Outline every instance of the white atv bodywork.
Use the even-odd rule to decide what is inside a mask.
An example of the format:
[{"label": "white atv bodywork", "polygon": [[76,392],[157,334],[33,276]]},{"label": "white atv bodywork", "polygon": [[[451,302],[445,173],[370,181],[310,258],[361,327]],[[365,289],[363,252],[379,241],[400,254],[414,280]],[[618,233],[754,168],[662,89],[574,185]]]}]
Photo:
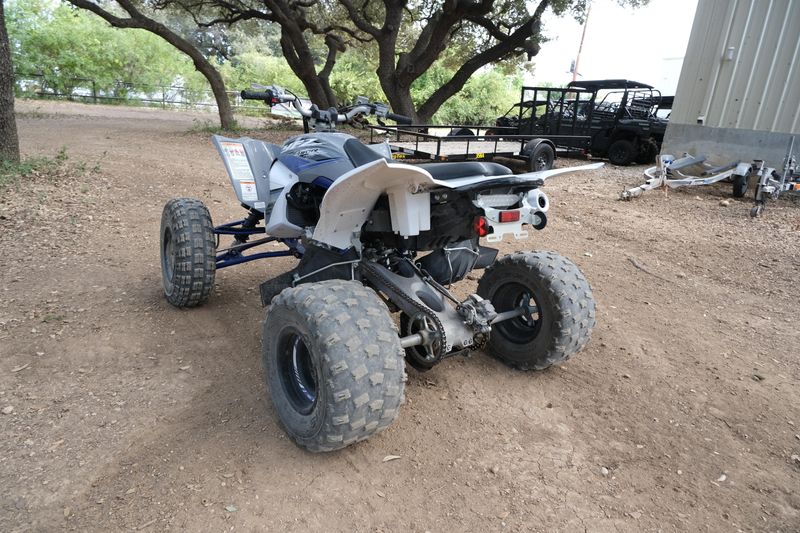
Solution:
[{"label": "white atv bodywork", "polygon": [[[320,219],[314,228],[302,228],[288,221],[287,193],[301,178],[277,158],[282,148],[262,141],[246,138],[236,139],[214,136],[213,140],[223,160],[238,199],[244,205],[265,213],[266,233],[271,236],[286,239],[310,237],[316,242],[341,250],[358,247],[359,233],[381,195],[386,194],[389,200],[392,230],[403,237],[412,237],[430,229],[430,190],[451,189],[510,178],[531,182],[532,189],[526,194],[479,196],[474,203],[484,210],[493,230],[487,240],[494,243],[510,233],[516,238],[528,237],[523,224],[536,226],[542,222],[542,215],[550,208],[546,194],[538,189],[536,182],[561,174],[600,168],[604,163],[600,163],[506,176],[470,176],[447,180],[437,180],[425,169],[416,166],[389,162],[390,152],[386,144],[368,145],[372,150],[386,157],[355,168],[335,179],[326,192],[320,207]],[[499,218],[500,208],[521,204],[519,220],[503,223]]]},{"label": "white atv bodywork", "polygon": [[[392,229],[403,237],[413,236],[430,229],[430,190],[434,188],[454,189],[463,186],[500,180],[510,176],[475,176],[444,181],[436,180],[424,169],[407,164],[394,164],[381,159],[355,169],[339,178],[326,192],[320,210],[320,219],[313,232],[313,239],[339,249],[345,249],[352,246],[379,197],[384,193],[389,197]],[[535,189],[523,201],[527,208],[518,221],[501,225],[499,220],[492,220],[495,240],[500,240],[505,233],[523,234],[522,225],[526,223],[534,226],[536,212],[544,212],[550,207],[543,192]],[[511,176],[533,182],[564,173],[599,168],[603,163],[536,172]],[[519,199],[515,197],[505,205],[514,205]],[[543,196],[545,200],[543,208],[538,199]]]}]

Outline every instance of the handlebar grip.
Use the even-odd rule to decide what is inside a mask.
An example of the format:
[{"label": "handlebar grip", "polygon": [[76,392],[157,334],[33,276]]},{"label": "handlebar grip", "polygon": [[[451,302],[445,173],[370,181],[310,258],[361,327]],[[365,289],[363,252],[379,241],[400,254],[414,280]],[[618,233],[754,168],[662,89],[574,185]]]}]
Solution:
[{"label": "handlebar grip", "polygon": [[406,116],[392,113],[387,113],[386,116],[387,119],[392,120],[399,124],[409,125],[412,124],[412,119]]},{"label": "handlebar grip", "polygon": [[240,94],[241,98],[244,99],[254,100],[271,101],[273,97],[272,91],[254,91],[242,90]]}]

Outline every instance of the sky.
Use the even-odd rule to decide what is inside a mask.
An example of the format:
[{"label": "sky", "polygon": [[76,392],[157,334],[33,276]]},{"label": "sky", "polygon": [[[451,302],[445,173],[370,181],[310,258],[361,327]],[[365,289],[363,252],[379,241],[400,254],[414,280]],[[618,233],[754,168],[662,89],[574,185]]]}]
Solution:
[{"label": "sky", "polygon": [[[592,0],[591,10],[579,64],[579,79],[629,79],[653,85],[666,95],[674,94],[687,45],[698,0],[651,0],[647,6],[636,9],[620,6],[616,0]],[[526,75],[526,86],[545,82],[564,84],[572,80],[570,65],[577,55],[583,27],[569,16],[556,17],[549,10],[543,19],[545,36],[551,40],[542,44],[539,54],[533,58],[535,65],[533,75]]]}]

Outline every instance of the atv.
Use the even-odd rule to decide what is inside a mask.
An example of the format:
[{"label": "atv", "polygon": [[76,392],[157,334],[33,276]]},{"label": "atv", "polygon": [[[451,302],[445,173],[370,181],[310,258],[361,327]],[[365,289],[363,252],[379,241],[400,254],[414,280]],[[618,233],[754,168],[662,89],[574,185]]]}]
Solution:
[{"label": "atv", "polygon": [[[256,91],[242,91],[242,97],[271,104],[290,103],[303,115],[310,133],[295,136],[280,146],[248,138],[213,137],[246,218],[214,227],[208,210],[198,199],[180,198],[166,202],[161,223],[161,262],[164,292],[169,303],[180,308],[202,305],[211,296],[216,270],[261,258],[292,255],[300,260],[293,269],[261,284],[261,302],[268,307],[263,325],[262,356],[266,386],[281,424],[296,444],[313,452],[333,451],[369,437],[391,425],[404,401],[405,362],[419,371],[429,370],[445,358],[481,349],[514,368],[541,370],[565,361],[586,346],[595,322],[595,305],[589,284],[575,263],[553,252],[517,252],[498,259],[498,250],[481,244],[528,237],[530,228],[541,230],[546,227],[549,199],[540,188],[546,178],[562,173],[599,168],[597,164],[516,175],[497,163],[468,162],[413,165],[393,163],[387,144],[365,145],[353,136],[336,132],[336,125],[372,115],[408,124],[408,118],[390,113],[387,106],[362,99],[342,110],[305,107],[297,97],[276,86],[258,86]],[[475,270],[484,270],[474,294],[459,300],[449,288]],[[265,243],[282,244],[285,249],[256,253],[246,252]],[[220,246],[220,236],[232,236],[232,243]]]}]

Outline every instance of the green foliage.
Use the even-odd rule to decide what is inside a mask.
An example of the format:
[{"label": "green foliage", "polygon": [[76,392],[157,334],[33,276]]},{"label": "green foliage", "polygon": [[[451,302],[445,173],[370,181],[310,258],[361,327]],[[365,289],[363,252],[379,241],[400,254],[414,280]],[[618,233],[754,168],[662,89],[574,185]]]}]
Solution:
[{"label": "green foliage", "polygon": [[43,74],[49,86],[68,95],[76,85],[82,84],[74,78],[94,79],[96,90],[124,98],[130,88],[116,83],[120,80],[140,86],[172,85],[179,76],[190,74],[194,69],[189,59],[160,38],[143,30],[117,30],[92,14],[46,0],[11,0],[7,5],[8,26],[14,64],[19,77],[23,78],[31,74]]},{"label": "green foliage", "polygon": [[365,96],[372,101],[386,101],[373,65],[368,63],[361,51],[350,50],[340,56],[332,73],[330,81],[331,87],[338,101],[343,104],[348,104],[353,102],[357,96]]},{"label": "green foliage", "polygon": [[[43,73],[49,86],[67,95],[78,85],[90,88],[92,79],[99,93],[125,98],[132,89],[118,81],[129,82],[137,92],[147,92],[159,97],[157,86],[183,85],[183,100],[191,103],[208,102],[209,88],[205,77],[196,71],[188,58],[160,38],[144,30],[116,29],[91,13],[51,0],[6,0],[6,15],[12,46],[13,61],[20,78],[37,73]],[[209,59],[221,73],[229,92],[249,88],[252,83],[281,86],[300,95],[305,95],[305,88],[280,54],[277,28],[243,23],[227,31],[231,54],[226,60],[215,54]],[[448,101],[433,118],[437,123],[490,124],[519,99],[522,61],[512,60],[474,74],[462,91]],[[365,96],[374,101],[386,101],[375,71],[377,60],[373,46],[351,47],[339,56],[330,78],[332,90],[341,104],[349,104],[358,96]],[[467,43],[454,43],[436,64],[415,82],[412,88],[412,95],[417,107],[451,78],[463,58]],[[324,49],[320,47],[318,69],[324,59]]]},{"label": "green foliage", "polygon": [[[433,123],[438,124],[491,125],[497,117],[505,113],[513,104],[518,102],[522,83],[522,74],[506,75],[498,69],[485,69],[471,77],[462,90],[444,104],[434,116]],[[412,87],[412,97],[417,107],[437,89],[453,76],[453,71],[440,64],[436,64],[416,81]]]},{"label": "green foliage", "polygon": [[253,51],[246,51],[236,56],[236,60],[223,64],[219,68],[228,88],[232,90],[239,90],[249,88],[252,83],[257,83],[265,85],[278,85],[298,94],[305,94],[304,86],[291,70],[283,57],[277,57],[266,55]]}]

